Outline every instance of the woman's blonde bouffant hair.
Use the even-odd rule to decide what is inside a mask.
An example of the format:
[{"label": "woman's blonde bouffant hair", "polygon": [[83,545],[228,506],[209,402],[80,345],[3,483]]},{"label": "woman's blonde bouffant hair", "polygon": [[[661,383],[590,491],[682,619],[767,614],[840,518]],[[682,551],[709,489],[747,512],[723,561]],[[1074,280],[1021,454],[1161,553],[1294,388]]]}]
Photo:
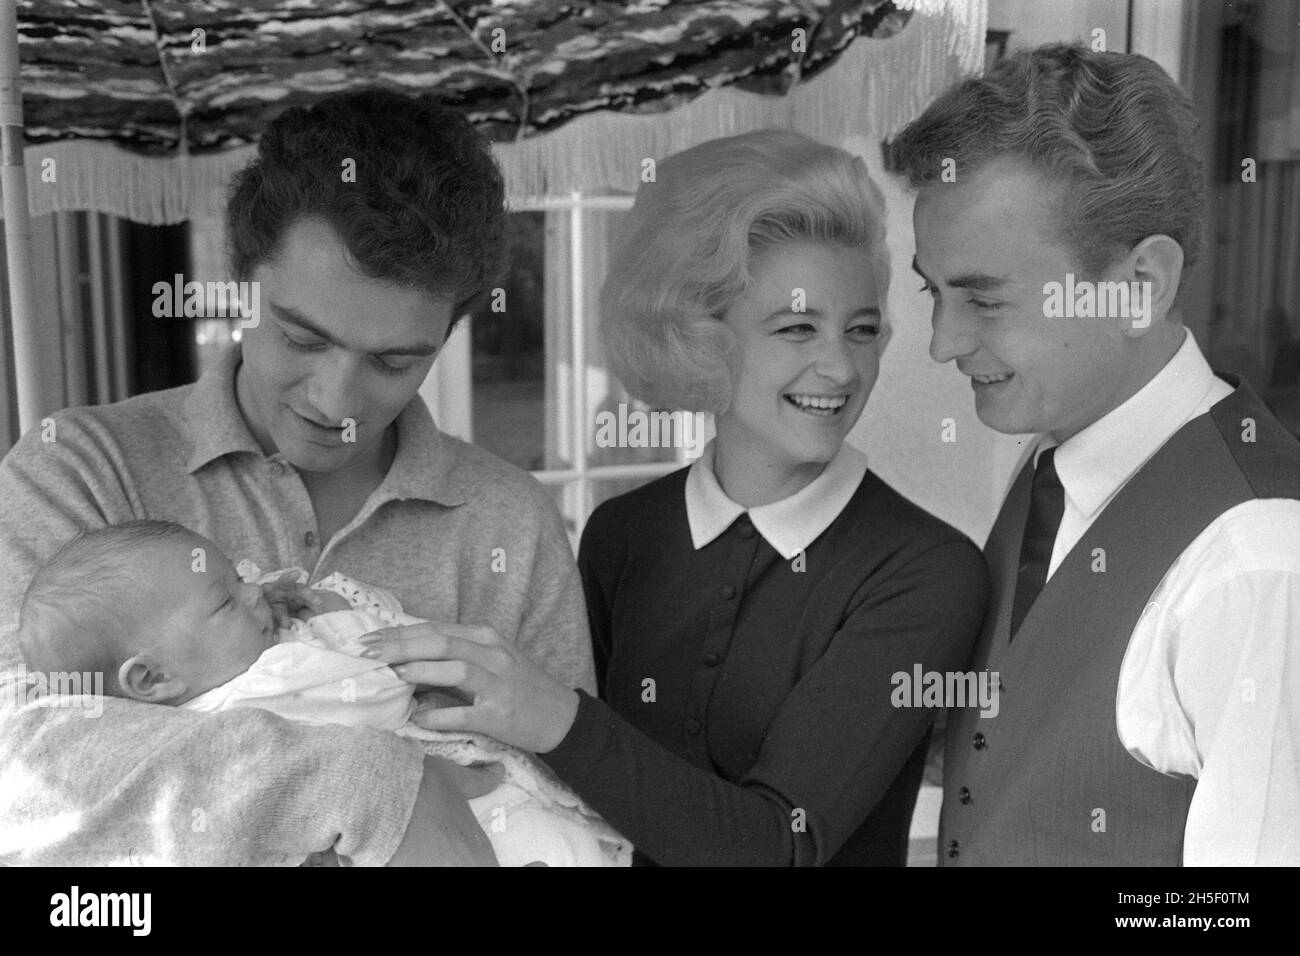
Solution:
[{"label": "woman's blonde bouffant hair", "polygon": [[721,317],[752,281],[748,267],[752,257],[772,247],[797,241],[867,248],[883,306],[889,274],[883,198],[860,158],[790,130],[769,129],[709,141],[668,157],[658,165],[655,181],[642,183],[613,255],[600,298],[600,329],[609,367],[630,394],[655,408],[722,413],[730,404],[735,372],[734,336]]}]

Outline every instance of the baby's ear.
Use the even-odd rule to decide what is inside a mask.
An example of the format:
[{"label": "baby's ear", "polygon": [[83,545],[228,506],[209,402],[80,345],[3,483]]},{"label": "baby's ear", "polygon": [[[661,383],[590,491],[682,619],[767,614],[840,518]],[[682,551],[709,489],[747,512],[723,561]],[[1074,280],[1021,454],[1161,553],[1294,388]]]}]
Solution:
[{"label": "baby's ear", "polygon": [[155,659],[148,655],[138,654],[127,659],[119,668],[118,679],[123,692],[127,697],[143,702],[162,704],[171,703],[184,696],[187,688],[184,682],[173,676]]}]

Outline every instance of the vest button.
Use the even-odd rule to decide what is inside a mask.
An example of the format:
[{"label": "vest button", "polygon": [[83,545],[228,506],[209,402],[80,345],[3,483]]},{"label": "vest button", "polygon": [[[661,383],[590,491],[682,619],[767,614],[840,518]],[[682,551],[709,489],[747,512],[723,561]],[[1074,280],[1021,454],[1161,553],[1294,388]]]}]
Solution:
[{"label": "vest button", "polygon": [[749,540],[755,537],[756,530],[750,523],[744,523],[739,526],[739,534],[742,539]]},{"label": "vest button", "polygon": [[947,854],[949,858],[956,858],[959,854],[959,844],[957,840],[952,840],[948,843],[947,850]]},{"label": "vest button", "polygon": [[969,788],[963,786],[960,788],[958,796],[959,802],[963,804],[969,804],[972,800],[972,796]]},{"label": "vest button", "polygon": [[701,732],[702,726],[698,720],[692,719],[688,719],[685,725],[685,729],[688,735],[695,736]]},{"label": "vest button", "polygon": [[718,589],[718,593],[719,597],[724,600],[731,600],[736,595],[736,588],[730,585],[725,585]]},{"label": "vest button", "polygon": [[974,748],[977,750],[984,750],[987,746],[987,742],[985,736],[981,731],[974,734],[973,741]]},{"label": "vest button", "polygon": [[702,659],[704,664],[709,667],[715,667],[720,663],[721,659],[720,655],[715,652],[709,652],[704,654]]}]

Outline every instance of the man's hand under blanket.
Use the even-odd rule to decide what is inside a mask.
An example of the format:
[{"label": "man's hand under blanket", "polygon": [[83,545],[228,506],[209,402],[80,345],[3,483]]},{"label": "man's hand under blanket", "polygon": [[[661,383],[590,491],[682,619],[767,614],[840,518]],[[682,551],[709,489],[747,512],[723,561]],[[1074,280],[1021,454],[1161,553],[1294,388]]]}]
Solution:
[{"label": "man's hand under blanket", "polygon": [[406,833],[388,866],[497,866],[497,861],[488,838],[470,810],[467,800],[485,794],[497,786],[503,776],[500,764],[492,764],[482,768],[466,768],[435,757],[426,757],[424,774]]}]

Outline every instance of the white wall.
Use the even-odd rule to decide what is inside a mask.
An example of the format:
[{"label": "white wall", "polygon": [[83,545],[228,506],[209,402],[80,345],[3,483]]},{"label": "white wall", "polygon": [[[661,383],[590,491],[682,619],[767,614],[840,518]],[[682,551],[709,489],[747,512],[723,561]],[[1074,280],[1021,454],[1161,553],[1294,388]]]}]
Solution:
[{"label": "white wall", "polygon": [[[869,467],[899,492],[973,538],[981,546],[992,526],[1025,439],[1001,435],[984,426],[975,415],[970,381],[951,364],[940,365],[929,358],[931,304],[910,264],[915,250],[911,216],[914,196],[904,183],[885,173],[879,145],[858,140],[843,146],[863,157],[886,198],[888,241],[892,259],[891,283],[885,310],[893,332],[883,357],[881,374],[864,413],[849,439],[868,454]],[[952,419],[955,441],[943,441],[945,420]]]},{"label": "white wall", "polygon": [[1123,52],[1127,47],[1127,0],[988,0],[988,30],[1013,30],[1009,39],[1007,53],[1051,42],[1091,41],[1093,28],[1105,29],[1107,50]]}]

